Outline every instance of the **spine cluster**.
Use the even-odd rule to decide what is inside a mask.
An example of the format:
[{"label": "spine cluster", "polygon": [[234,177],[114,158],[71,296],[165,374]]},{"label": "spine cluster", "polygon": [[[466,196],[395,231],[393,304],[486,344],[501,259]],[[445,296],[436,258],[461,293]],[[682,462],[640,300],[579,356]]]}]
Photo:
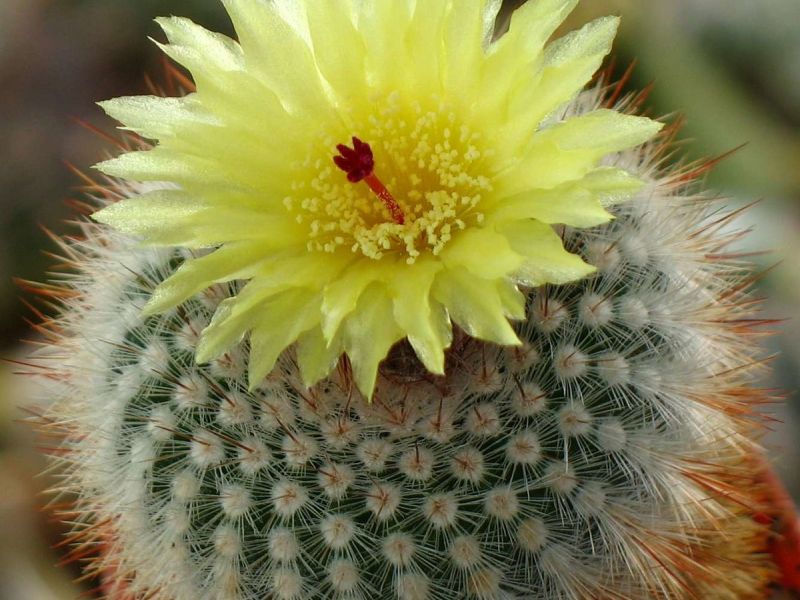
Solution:
[{"label": "spine cluster", "polygon": [[249,393],[244,372],[246,345],[210,364],[194,364],[198,336],[229,289],[214,288],[166,314],[144,318],[139,315],[153,288],[182,263],[180,253],[146,250],[93,224],[83,223],[84,241],[65,243],[64,251],[75,272],[45,290],[62,289],[64,311],[48,326],[52,341],[32,358],[42,376],[42,398],[56,399],[41,421],[64,440],[56,456],[61,480],[56,490],[77,502],[69,517],[78,529],[76,555],[96,554],[96,571],[115,573],[110,586],[134,597],[185,600],[443,600],[732,599],[760,598],[767,575],[763,533],[744,513],[759,500],[754,478],[753,408],[762,398],[749,381],[758,365],[746,268],[724,249],[738,235],[729,228],[733,216],[694,190],[691,168],[668,172],[660,165],[661,144],[608,158],[649,182],[635,199],[615,206],[613,223],[590,230],[562,231],[566,246],[599,268],[597,274],[577,283],[528,291],[528,319],[516,325],[524,346],[503,349],[458,335],[449,353],[446,377],[431,378],[402,345],[385,361],[372,405],[358,395],[344,361],[335,376],[305,390],[290,352],[256,391]]}]

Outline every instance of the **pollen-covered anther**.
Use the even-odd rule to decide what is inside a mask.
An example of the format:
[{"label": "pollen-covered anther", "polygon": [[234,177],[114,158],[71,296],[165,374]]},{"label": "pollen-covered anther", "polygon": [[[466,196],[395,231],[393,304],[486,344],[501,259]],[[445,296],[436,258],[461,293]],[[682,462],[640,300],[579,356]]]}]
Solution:
[{"label": "pollen-covered anther", "polygon": [[337,147],[339,154],[333,157],[334,164],[347,174],[347,179],[353,183],[364,181],[389,211],[393,221],[399,225],[403,225],[405,221],[404,213],[392,195],[386,187],[374,173],[374,157],[370,146],[354,135],[352,139],[353,149],[341,143]]}]

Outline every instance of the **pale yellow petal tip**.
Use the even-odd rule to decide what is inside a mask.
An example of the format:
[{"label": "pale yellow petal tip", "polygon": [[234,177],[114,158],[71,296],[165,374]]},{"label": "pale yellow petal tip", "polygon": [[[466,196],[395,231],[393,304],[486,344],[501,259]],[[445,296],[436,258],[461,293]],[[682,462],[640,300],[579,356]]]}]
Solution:
[{"label": "pale yellow petal tip", "polygon": [[95,222],[107,225],[114,227],[114,211],[112,210],[114,205],[112,204],[100,210],[94,212],[90,216]]},{"label": "pale yellow petal tip", "polygon": [[99,162],[93,165],[92,168],[102,173],[111,177],[122,177],[125,175],[119,171],[115,168],[119,161],[119,157]]},{"label": "pale yellow petal tip", "polygon": [[207,346],[202,344],[202,339],[196,350],[195,355],[195,362],[198,364],[205,364],[210,362],[217,357],[220,353],[214,351]]},{"label": "pale yellow petal tip", "polygon": [[95,212],[90,215],[95,222],[108,226],[124,234],[136,234],[136,228],[131,226],[131,220],[136,221],[136,218],[131,219],[130,205],[126,205],[126,201],[121,201],[109,205],[100,210]]},{"label": "pale yellow petal tip", "polygon": [[172,288],[170,286],[171,278],[159,284],[154,291],[142,310],[142,316],[147,317],[157,315],[177,306],[180,302],[175,301]]}]

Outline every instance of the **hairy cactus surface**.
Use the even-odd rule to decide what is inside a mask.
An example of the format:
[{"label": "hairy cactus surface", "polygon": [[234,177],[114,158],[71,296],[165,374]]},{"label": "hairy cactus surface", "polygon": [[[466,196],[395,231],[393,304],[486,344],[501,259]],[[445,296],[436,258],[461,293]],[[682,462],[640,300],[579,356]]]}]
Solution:
[{"label": "hairy cactus surface", "polygon": [[[625,168],[647,182],[634,199],[614,206],[614,222],[587,230],[560,229],[567,248],[597,267],[597,273],[576,283],[527,290],[527,319],[515,325],[524,345],[504,348],[457,334],[447,357],[446,376],[431,376],[405,344],[397,345],[382,366],[372,404],[357,391],[347,362],[310,390],[303,385],[292,351],[283,353],[274,371],[251,393],[245,378],[247,343],[207,364],[196,365],[193,357],[199,335],[221,300],[235,291],[235,284],[218,286],[159,316],[140,316],[152,290],[185,260],[181,251],[148,250],[96,224],[82,222],[83,239],[63,243],[64,254],[74,270],[45,290],[64,299],[62,313],[48,325],[52,341],[32,359],[42,368],[42,397],[55,400],[43,422],[65,440],[56,460],[65,468],[58,491],[78,499],[71,516],[81,557],[94,553],[97,571],[113,569],[112,588],[136,598],[187,600],[317,599],[412,600],[763,598],[770,571],[764,552],[766,533],[748,516],[762,493],[755,480],[754,408],[763,398],[750,381],[757,364],[748,271],[724,248],[739,235],[729,227],[734,216],[696,189],[697,168],[667,169],[662,163],[668,135],[649,146],[607,157],[607,165]],[[603,90],[585,93],[566,110],[582,114],[605,102]],[[141,192],[116,183],[117,194]]]}]

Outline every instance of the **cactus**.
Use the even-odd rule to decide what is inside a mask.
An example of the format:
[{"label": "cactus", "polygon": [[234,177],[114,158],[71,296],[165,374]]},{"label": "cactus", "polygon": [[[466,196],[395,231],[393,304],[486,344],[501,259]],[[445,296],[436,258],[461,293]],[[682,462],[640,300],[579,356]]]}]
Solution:
[{"label": "cactus", "polygon": [[[284,352],[273,372],[251,392],[245,379],[247,342],[208,364],[194,364],[196,342],[220,301],[236,291],[237,283],[218,285],[161,315],[142,316],[141,309],[154,289],[186,259],[186,251],[145,249],[100,225],[81,221],[83,239],[62,243],[73,272],[45,289],[64,298],[60,316],[50,323],[51,341],[31,359],[41,367],[41,397],[54,400],[43,422],[64,439],[55,459],[63,469],[57,492],[78,498],[71,516],[81,557],[97,548],[94,569],[115,572],[111,586],[136,598],[187,600],[316,599],[413,600],[761,598],[771,570],[764,554],[766,532],[747,515],[761,499],[755,469],[757,419],[751,413],[764,396],[750,381],[759,364],[747,268],[724,248],[739,235],[728,227],[734,216],[696,186],[703,167],[670,168],[663,157],[669,141],[665,135],[647,146],[609,156],[605,164],[626,169],[647,183],[633,199],[613,207],[615,221],[586,230],[560,229],[566,247],[597,267],[597,273],[578,282],[526,290],[527,318],[514,326],[524,345],[505,348],[457,334],[447,355],[445,376],[430,376],[406,343],[397,344],[381,367],[372,404],[355,388],[348,361],[310,390],[303,385],[292,350]],[[601,87],[584,93],[566,110],[581,115],[608,101]],[[131,196],[142,190],[121,182],[110,183],[118,195]]]},{"label": "cactus", "polygon": [[160,20],[171,43],[163,49],[191,70],[199,89],[183,99],[123,98],[102,105],[127,127],[156,142],[97,165],[110,179],[95,185],[94,221],[79,221],[82,237],[61,242],[68,269],[39,291],[62,302],[59,315],[41,328],[48,340],[29,362],[41,374],[41,398],[53,402],[40,424],[63,442],[56,451],[58,506],[75,529],[73,557],[87,560],[110,598],[137,600],[517,600],[762,599],[772,577],[767,529],[752,517],[768,495],[761,481],[756,408],[767,396],[752,381],[761,365],[748,266],[727,247],[741,235],[730,227],[737,213],[726,211],[696,183],[710,165],[671,165],[670,144],[675,129],[635,114],[643,99],[600,84],[579,93],[610,48],[618,19],[603,18],[544,47],[576,0],[529,2],[513,17],[508,34],[494,41],[498,0],[342,4],[225,0],[241,42],[209,33],[183,19]]}]

